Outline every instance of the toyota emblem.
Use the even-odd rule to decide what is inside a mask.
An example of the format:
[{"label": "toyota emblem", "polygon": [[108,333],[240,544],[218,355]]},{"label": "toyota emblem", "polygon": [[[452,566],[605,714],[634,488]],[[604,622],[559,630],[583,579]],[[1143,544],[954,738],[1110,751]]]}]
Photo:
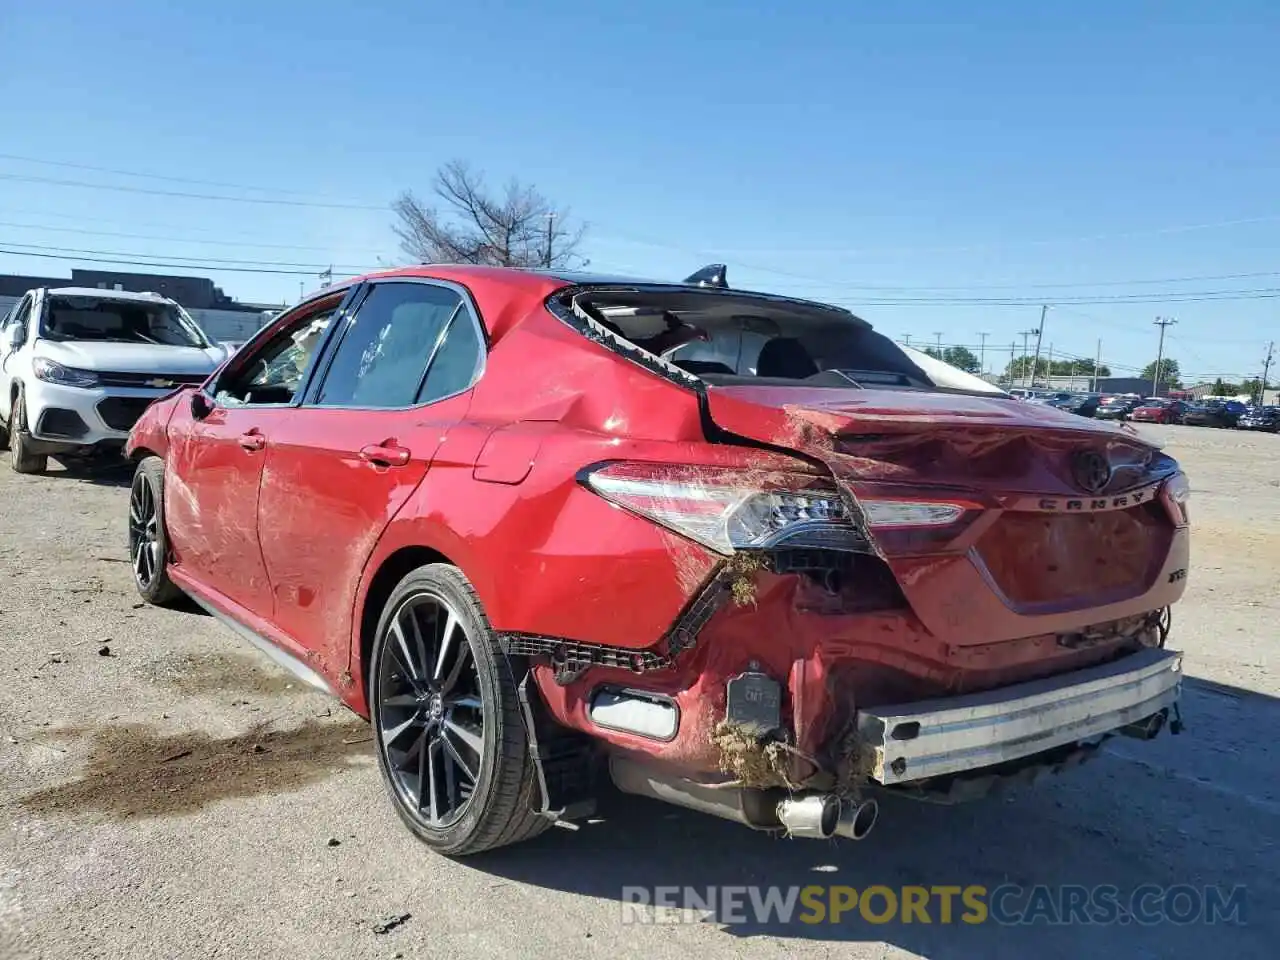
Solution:
[{"label": "toyota emblem", "polygon": [[1077,453],[1074,458],[1073,470],[1076,483],[1086,492],[1092,494],[1101,493],[1111,481],[1112,471],[1109,461],[1105,456],[1095,451],[1090,450]]}]

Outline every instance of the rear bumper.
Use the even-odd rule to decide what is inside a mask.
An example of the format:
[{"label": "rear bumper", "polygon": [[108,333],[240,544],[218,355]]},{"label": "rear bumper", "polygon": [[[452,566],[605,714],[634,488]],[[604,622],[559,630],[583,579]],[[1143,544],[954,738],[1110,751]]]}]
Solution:
[{"label": "rear bumper", "polygon": [[1109,733],[1174,705],[1181,692],[1181,653],[1149,648],[1109,664],[977,694],[858,711],[856,718],[860,738],[871,756],[871,779],[886,786],[983,768]]}]

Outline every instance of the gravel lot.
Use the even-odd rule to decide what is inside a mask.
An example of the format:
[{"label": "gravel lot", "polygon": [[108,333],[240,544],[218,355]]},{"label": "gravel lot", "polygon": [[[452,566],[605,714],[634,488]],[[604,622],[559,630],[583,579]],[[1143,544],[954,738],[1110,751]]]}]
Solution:
[{"label": "gravel lot", "polygon": [[[1033,789],[957,809],[886,802],[877,830],[862,844],[777,840],[707,817],[637,800],[607,797],[598,822],[465,862],[446,861],[413,842],[384,799],[365,725],[321,696],[304,689],[206,615],[144,607],[135,600],[123,547],[128,475],[20,477],[0,468],[0,804],[0,957],[70,958],[583,956],[710,957],[1078,957],[1106,950],[1125,957],[1275,956],[1280,930],[1274,903],[1280,892],[1280,752],[1277,566],[1280,562],[1280,437],[1169,426],[1151,429],[1187,467],[1194,485],[1194,556],[1187,597],[1175,612],[1172,646],[1187,651],[1186,734],[1149,743],[1122,740],[1092,764]],[[820,884],[1058,884],[1247,884],[1247,926],[980,926],[865,923],[857,917],[839,926],[724,923],[624,926],[620,902],[623,885]]]}]

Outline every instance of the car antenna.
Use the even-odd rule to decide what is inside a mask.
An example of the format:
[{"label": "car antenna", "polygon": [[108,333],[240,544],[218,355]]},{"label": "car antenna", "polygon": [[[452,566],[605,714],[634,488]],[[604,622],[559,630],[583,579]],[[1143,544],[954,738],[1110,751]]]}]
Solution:
[{"label": "car antenna", "polygon": [[726,276],[727,268],[726,264],[711,264],[704,267],[687,277],[683,282],[687,284],[706,287],[713,287],[723,289],[728,289]]}]

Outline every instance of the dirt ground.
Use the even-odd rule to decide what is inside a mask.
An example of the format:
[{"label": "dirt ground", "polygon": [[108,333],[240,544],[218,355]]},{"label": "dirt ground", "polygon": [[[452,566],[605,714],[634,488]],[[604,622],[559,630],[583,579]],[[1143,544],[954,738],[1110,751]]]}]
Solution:
[{"label": "dirt ground", "polygon": [[[885,802],[878,828],[861,844],[776,840],[718,820],[639,800],[606,798],[599,818],[576,831],[554,830],[526,845],[458,863],[434,856],[410,838],[384,798],[364,724],[294,681],[206,615],[142,607],[132,589],[123,546],[127,490],[120,475],[20,477],[0,468],[0,913],[1,958],[402,957],[850,957],[1009,958],[1274,956],[1280,937],[1280,752],[1280,629],[1280,437],[1181,427],[1146,428],[1182,460],[1192,479],[1195,531],[1188,594],[1175,613],[1171,646],[1187,651],[1186,734],[1145,743],[1121,740],[1084,768],[1006,797],[954,808]],[[836,925],[712,922],[681,925],[623,925],[624,885],[870,884],[1202,884],[1247,885],[1247,925],[976,926],[849,922]]]}]

